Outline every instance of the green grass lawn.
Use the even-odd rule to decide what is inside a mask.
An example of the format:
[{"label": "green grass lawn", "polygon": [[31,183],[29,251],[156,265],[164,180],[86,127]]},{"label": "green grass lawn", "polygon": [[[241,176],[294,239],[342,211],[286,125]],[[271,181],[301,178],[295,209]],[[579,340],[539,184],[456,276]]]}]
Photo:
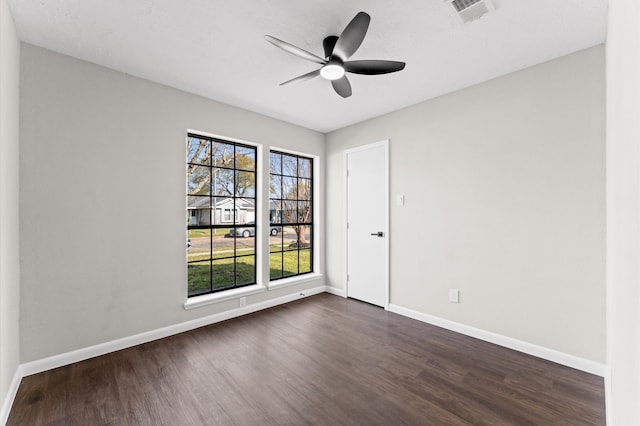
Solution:
[{"label": "green grass lawn", "polygon": [[[239,286],[255,282],[255,256],[250,256],[237,257],[234,271],[234,258],[222,259],[215,258],[214,253],[213,270],[213,290],[217,290],[234,287],[234,282]],[[271,253],[269,258],[270,268],[270,279],[276,279],[311,271],[310,250],[302,250],[279,253]],[[188,265],[188,290],[190,296],[210,291],[211,279],[211,272],[209,256],[208,252],[200,256],[206,257],[207,261],[200,261],[200,257],[190,257],[189,261],[199,261]]]}]

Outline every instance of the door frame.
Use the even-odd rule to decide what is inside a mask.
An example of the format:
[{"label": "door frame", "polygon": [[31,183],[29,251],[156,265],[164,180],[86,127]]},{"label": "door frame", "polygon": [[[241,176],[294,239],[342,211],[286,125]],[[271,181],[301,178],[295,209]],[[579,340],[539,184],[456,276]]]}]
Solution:
[{"label": "door frame", "polygon": [[348,297],[348,268],[349,264],[348,253],[348,228],[347,230],[349,200],[348,191],[348,155],[355,152],[362,151],[382,146],[384,149],[384,180],[385,184],[384,191],[384,227],[383,231],[385,236],[384,241],[384,287],[385,297],[383,309],[388,310],[390,302],[390,246],[389,223],[390,214],[389,193],[389,138],[381,141],[352,148],[343,151],[343,234],[343,245],[345,260],[343,275],[345,293],[345,297]]}]

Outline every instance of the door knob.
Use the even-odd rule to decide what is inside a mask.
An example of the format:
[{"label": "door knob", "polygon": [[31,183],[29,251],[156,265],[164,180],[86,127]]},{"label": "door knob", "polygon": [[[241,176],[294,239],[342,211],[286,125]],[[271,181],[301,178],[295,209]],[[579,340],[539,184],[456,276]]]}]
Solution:
[{"label": "door knob", "polygon": [[371,233],[371,236],[384,237],[384,233],[381,231],[375,233]]}]

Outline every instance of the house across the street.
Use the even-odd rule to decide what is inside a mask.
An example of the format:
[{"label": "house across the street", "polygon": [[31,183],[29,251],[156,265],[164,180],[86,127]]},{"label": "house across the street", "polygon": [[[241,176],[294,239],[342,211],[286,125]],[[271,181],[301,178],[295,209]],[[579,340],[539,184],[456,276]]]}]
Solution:
[{"label": "house across the street", "polygon": [[235,204],[233,198],[223,198],[216,202],[214,207],[210,207],[210,198],[204,197],[189,196],[187,208],[189,212],[189,225],[193,226],[219,224],[245,224],[255,220],[255,201],[251,199],[236,199]]}]

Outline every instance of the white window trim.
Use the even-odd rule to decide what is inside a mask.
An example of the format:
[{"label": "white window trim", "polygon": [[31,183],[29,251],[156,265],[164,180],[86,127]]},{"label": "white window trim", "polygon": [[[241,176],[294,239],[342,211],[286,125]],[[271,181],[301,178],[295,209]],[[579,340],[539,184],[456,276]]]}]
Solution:
[{"label": "white window trim", "polygon": [[267,288],[269,291],[277,289],[291,286],[301,284],[308,282],[317,280],[323,277],[323,274],[318,272],[313,272],[305,274],[293,276],[289,278],[284,278],[269,282]]},{"label": "white window trim", "polygon": [[199,296],[189,297],[183,305],[185,310],[188,310],[221,302],[264,292],[267,288],[265,286],[258,284],[237,288]]}]

